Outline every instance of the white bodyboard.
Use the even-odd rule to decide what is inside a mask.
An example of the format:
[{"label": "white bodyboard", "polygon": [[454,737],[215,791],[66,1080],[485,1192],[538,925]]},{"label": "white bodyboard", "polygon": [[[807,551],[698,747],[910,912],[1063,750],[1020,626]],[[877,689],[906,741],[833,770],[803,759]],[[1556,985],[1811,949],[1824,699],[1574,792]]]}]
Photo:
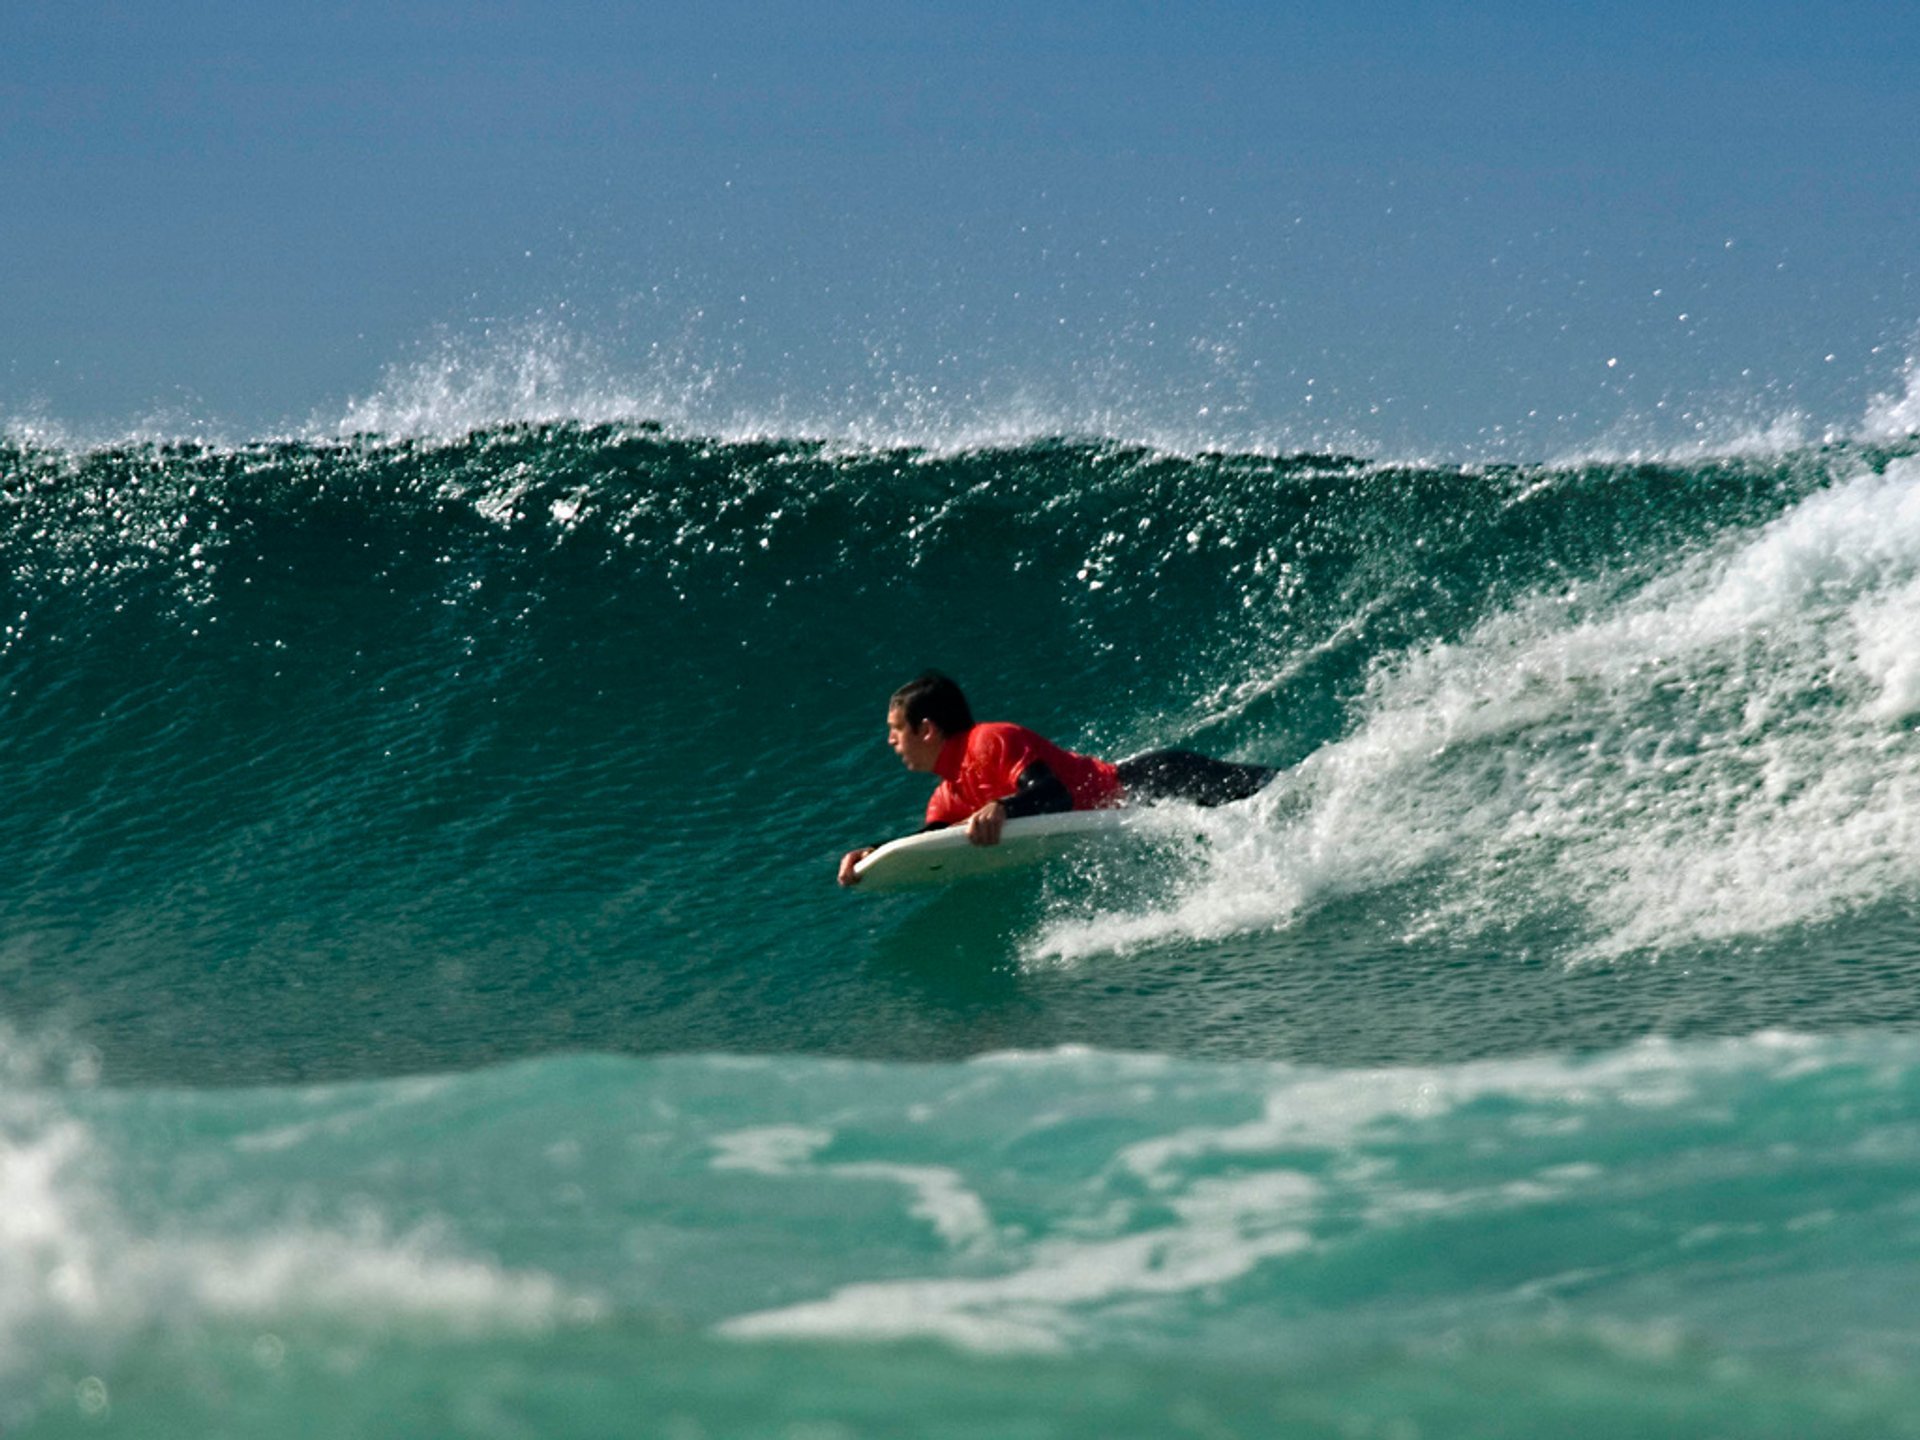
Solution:
[{"label": "white bodyboard", "polygon": [[1142,812],[1123,809],[1097,809],[1011,819],[1004,823],[1001,841],[991,846],[973,845],[967,838],[964,825],[897,838],[879,847],[856,865],[857,891],[890,891],[941,884],[963,877],[1031,865],[1052,856],[1102,840],[1109,840],[1141,822]]}]

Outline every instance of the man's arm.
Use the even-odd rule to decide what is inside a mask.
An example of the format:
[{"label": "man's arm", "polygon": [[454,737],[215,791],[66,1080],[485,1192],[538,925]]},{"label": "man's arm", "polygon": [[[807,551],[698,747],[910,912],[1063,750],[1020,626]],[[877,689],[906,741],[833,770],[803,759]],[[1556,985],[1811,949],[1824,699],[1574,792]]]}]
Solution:
[{"label": "man's arm", "polygon": [[1012,818],[1070,811],[1073,807],[1072,794],[1044,762],[1035,760],[1021,772],[1016,781],[1016,791],[1012,796],[992,801],[975,812],[965,824],[970,842],[979,845],[999,844],[1005,820]]},{"label": "man's arm", "polygon": [[1002,801],[1007,818],[1014,818],[1071,811],[1074,807],[1073,797],[1064,784],[1044,761],[1035,760],[1023,769],[1017,778],[1015,794]]}]

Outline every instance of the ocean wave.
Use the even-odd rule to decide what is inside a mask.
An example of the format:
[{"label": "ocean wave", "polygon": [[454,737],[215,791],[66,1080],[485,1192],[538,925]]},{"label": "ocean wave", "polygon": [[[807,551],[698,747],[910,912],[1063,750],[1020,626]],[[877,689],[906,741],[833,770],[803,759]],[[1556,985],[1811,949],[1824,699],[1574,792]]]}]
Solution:
[{"label": "ocean wave", "polygon": [[[957,1064],[881,1064],[796,1057],[562,1058],[415,1080],[232,1092],[52,1088],[7,1095],[0,1153],[0,1375],[94,1375],[125,1397],[154,1358],[248,1394],[342,1352],[369,1385],[534,1334],[556,1364],[613,1339],[646,1355],[678,1335],[860,1347],[930,1341],[965,1352],[1079,1356],[1282,1378],[1416,1369],[1437,1342],[1479,1362],[1608,1337],[1596,1373],[1702,1355],[1722,1365],[1785,1356],[1804,1374],[1872,1376],[1910,1362],[1913,1248],[1906,1219],[1920,1059],[1911,1036],[1816,1037],[1777,1033],[1703,1044],[1642,1043],[1596,1054],[1358,1070],[1076,1051],[1000,1053]],[[231,1372],[227,1351],[271,1350]]]},{"label": "ocean wave", "polygon": [[[31,877],[0,944],[19,982],[23,1017],[92,1014],[104,993],[194,1046],[97,1044],[107,1059],[238,1079],[350,1066],[363,1047],[327,1017],[370,995],[393,1069],[539,1051],[555,1027],[534,975],[562,974],[570,1019],[598,1046],[895,1045],[895,1029],[826,1018],[804,977],[903,945],[826,884],[833,849],[908,826],[920,802],[895,792],[869,716],[903,669],[938,659],[967,678],[980,704],[1107,756],[1176,743],[1298,768],[1256,804],[1191,819],[1194,837],[1103,880],[1072,875],[1015,922],[972,911],[945,938],[987,971],[1276,936],[1281,951],[1363,903],[1385,950],[1505,938],[1564,960],[1661,955],[1804,933],[1911,899],[1904,735],[1920,686],[1899,645],[1913,609],[1912,456],[1858,447],[1668,466],[1406,467],[1331,455],[1195,457],[1069,440],[953,455],[689,439],[635,424],[501,428],[456,439],[0,451],[0,536],[13,586],[0,630],[11,761],[29,782],[0,821],[0,851]],[[322,1015],[273,1043],[208,978],[230,965]],[[795,993],[702,1005],[715,955],[762,952]],[[717,868],[753,888],[754,908],[704,882]],[[1188,1035],[1214,1034],[1197,997]]]}]

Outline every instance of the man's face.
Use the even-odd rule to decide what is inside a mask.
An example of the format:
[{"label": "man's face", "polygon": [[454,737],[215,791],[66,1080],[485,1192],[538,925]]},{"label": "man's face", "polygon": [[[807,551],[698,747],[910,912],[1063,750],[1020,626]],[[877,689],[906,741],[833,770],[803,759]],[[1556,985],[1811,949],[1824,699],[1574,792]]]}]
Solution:
[{"label": "man's face", "polygon": [[932,773],[945,737],[931,720],[923,720],[917,727],[909,725],[903,707],[891,707],[887,715],[888,743],[910,771]]}]

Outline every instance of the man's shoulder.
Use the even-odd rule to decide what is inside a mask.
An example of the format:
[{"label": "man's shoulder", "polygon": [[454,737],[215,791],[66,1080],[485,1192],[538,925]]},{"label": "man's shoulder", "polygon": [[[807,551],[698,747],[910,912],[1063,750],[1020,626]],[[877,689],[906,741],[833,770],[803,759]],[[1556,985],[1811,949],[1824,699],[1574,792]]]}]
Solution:
[{"label": "man's shoulder", "polygon": [[992,721],[975,723],[970,733],[970,743],[1003,743],[1016,740],[1037,740],[1042,738],[1038,733],[1025,726],[1013,722]]},{"label": "man's shoulder", "polygon": [[977,722],[969,733],[966,750],[969,759],[1023,753],[1036,745],[1045,743],[1044,738],[1028,728],[1012,722]]}]

